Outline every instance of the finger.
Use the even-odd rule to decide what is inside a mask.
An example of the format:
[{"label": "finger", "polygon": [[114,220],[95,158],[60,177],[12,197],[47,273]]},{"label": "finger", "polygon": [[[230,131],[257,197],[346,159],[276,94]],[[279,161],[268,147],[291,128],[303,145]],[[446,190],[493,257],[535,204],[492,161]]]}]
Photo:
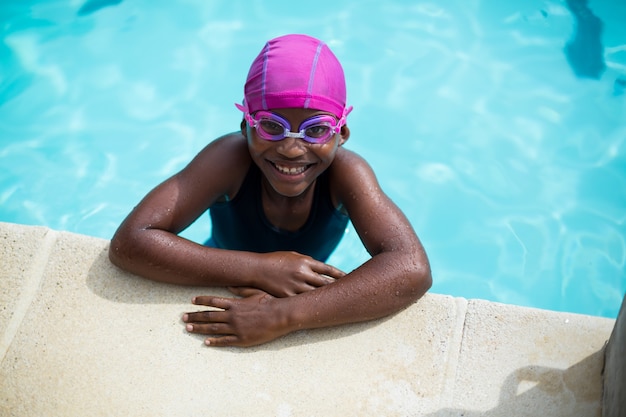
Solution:
[{"label": "finger", "polygon": [[313,287],[308,290],[319,288],[317,287],[319,287],[332,283],[336,281],[335,279],[329,276],[315,273],[317,274],[312,275],[307,281],[308,282],[306,283]]},{"label": "finger", "polygon": [[192,299],[192,303],[196,305],[201,305],[223,309],[228,309],[230,306],[233,299],[229,298],[220,297],[212,296],[197,296]]},{"label": "finger", "polygon": [[322,280],[324,279],[320,277],[319,276],[319,280],[317,280],[317,284],[314,279],[311,279],[311,282],[303,283],[296,290],[294,294],[295,295],[296,295],[312,291],[322,286],[328,284]]},{"label": "finger", "polygon": [[319,289],[319,288],[334,282],[335,280],[328,277],[322,276],[314,273],[310,275],[312,276],[308,276],[306,282],[301,283],[296,289],[296,291],[298,294]]},{"label": "finger", "polygon": [[185,326],[186,330],[190,333],[200,334],[215,335],[225,335],[231,333],[230,326],[224,323],[214,323],[206,324],[190,323]]},{"label": "finger", "polygon": [[319,274],[324,275],[333,279],[339,279],[345,276],[346,273],[331,265],[326,264],[321,262],[312,268],[312,269]]},{"label": "finger", "polygon": [[208,338],[205,341],[205,345],[213,347],[236,346],[240,346],[241,344],[237,336],[231,335],[227,335],[229,336],[225,336]]},{"label": "finger", "polygon": [[206,311],[185,313],[183,316],[183,321],[187,323],[214,323],[221,322],[223,323],[228,322],[228,313],[224,311],[220,310],[215,310],[213,311]]},{"label": "finger", "polygon": [[257,288],[251,287],[228,287],[228,290],[235,295],[242,297],[248,297],[256,295],[263,295],[268,294],[265,292]]}]

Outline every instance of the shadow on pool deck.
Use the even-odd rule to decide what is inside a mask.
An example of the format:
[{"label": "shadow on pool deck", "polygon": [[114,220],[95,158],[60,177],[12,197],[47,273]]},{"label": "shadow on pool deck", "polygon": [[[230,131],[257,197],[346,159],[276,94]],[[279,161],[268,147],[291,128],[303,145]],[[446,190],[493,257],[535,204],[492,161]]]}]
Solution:
[{"label": "shadow on pool deck", "polygon": [[473,411],[465,409],[448,408],[423,416],[427,417],[450,417],[454,416],[473,417],[533,417],[537,416],[554,417],[589,416],[598,415],[597,398],[602,396],[602,386],[601,375],[598,371],[598,363],[603,362],[604,348],[565,370],[540,366],[531,365],[521,368],[510,374],[502,384],[498,405],[487,411]]}]

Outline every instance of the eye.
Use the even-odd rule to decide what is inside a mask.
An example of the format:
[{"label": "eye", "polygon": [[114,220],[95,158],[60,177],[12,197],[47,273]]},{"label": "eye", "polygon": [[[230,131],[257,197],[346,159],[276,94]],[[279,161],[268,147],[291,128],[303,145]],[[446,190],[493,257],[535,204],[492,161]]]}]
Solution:
[{"label": "eye", "polygon": [[305,135],[315,138],[321,138],[329,135],[331,130],[331,127],[326,124],[319,124],[307,128],[305,131]]},{"label": "eye", "polygon": [[279,135],[285,133],[285,127],[281,124],[269,119],[263,119],[259,121],[259,125],[263,131],[271,135]]}]

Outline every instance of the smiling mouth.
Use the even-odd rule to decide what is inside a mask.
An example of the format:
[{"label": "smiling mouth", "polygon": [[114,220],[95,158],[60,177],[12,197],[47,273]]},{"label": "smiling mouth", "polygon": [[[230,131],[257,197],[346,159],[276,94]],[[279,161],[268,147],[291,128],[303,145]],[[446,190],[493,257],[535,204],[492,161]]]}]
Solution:
[{"label": "smiling mouth", "polygon": [[293,167],[286,166],[271,162],[275,169],[281,173],[285,175],[293,175],[293,176],[301,174],[307,170],[311,165],[305,165],[301,166]]}]

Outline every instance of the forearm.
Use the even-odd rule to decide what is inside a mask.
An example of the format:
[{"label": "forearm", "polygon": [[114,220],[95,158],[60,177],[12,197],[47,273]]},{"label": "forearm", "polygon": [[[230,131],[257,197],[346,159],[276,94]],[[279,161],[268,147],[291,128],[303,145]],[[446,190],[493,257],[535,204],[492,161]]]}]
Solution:
[{"label": "forearm", "polygon": [[419,299],[431,286],[431,273],[425,254],[421,250],[418,256],[409,256],[403,257],[393,252],[382,253],[374,257],[354,271],[334,283],[297,296],[277,300],[290,331],[312,328],[325,327],[377,319],[397,312]]},{"label": "forearm", "polygon": [[194,304],[213,307],[217,310],[186,313],[183,317],[189,332],[211,335],[204,342],[213,346],[250,346],[263,343],[297,330],[333,326],[370,320],[386,316],[401,310],[422,296],[431,285],[430,270],[424,252],[404,255],[391,251],[375,256],[356,270],[332,283],[300,294],[281,298],[274,297],[265,292],[249,288],[236,292],[244,298],[228,298],[212,296],[199,296],[194,298]]},{"label": "forearm", "polygon": [[198,286],[244,286],[251,285],[250,271],[254,271],[257,266],[259,255],[248,252],[237,252],[208,248],[180,237],[172,233],[156,229],[144,229],[120,236],[116,235],[112,240],[108,255],[112,263],[127,271],[151,280],[181,285]]}]

